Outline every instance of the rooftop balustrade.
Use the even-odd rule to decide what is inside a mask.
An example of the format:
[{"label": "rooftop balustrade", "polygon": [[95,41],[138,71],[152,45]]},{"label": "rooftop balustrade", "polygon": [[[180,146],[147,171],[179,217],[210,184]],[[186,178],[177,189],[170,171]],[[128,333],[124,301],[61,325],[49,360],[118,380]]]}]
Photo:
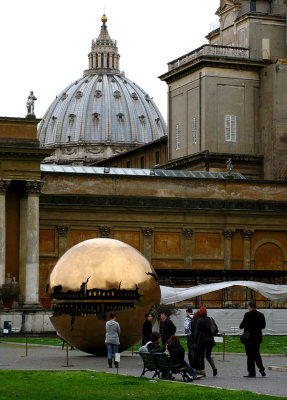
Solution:
[{"label": "rooftop balustrade", "polygon": [[223,57],[238,58],[245,59],[249,59],[249,49],[240,47],[223,46],[206,44],[195,50],[175,60],[168,63],[168,70],[170,71],[199,58],[205,56]]}]

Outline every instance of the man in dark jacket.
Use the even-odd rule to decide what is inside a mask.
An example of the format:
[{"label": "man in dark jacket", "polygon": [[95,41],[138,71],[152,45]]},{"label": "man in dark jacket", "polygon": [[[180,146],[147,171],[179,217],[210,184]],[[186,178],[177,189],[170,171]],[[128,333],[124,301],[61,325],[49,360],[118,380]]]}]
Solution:
[{"label": "man in dark jacket", "polygon": [[149,313],[145,315],[145,321],[142,328],[142,346],[144,346],[150,339],[152,332],[152,325],[153,315],[150,313]]},{"label": "man in dark jacket", "polygon": [[171,320],[167,318],[167,312],[162,311],[160,315],[161,322],[160,323],[160,331],[162,342],[163,347],[167,341],[171,336],[175,334],[176,330],[176,328],[172,321]]},{"label": "man in dark jacket", "polygon": [[247,366],[248,374],[244,377],[252,378],[256,377],[255,362],[262,376],[266,376],[265,369],[263,365],[262,360],[260,354],[260,345],[262,342],[262,329],[264,329],[266,325],[265,319],[264,315],[260,312],[256,310],[256,305],[255,301],[250,301],[248,305],[249,312],[245,313],[243,320],[240,325],[240,329],[244,329],[244,333],[247,333],[249,337],[247,343],[245,344],[245,348],[247,359]]}]

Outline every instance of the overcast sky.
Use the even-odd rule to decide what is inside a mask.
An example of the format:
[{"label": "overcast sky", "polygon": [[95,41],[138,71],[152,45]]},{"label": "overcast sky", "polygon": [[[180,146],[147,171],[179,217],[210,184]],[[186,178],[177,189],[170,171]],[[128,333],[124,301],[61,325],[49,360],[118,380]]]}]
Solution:
[{"label": "overcast sky", "polygon": [[216,22],[218,17],[214,14],[219,5],[219,0],[104,0],[1,0],[0,44],[1,69],[0,80],[1,93],[0,102],[0,116],[26,117],[26,99],[31,89],[36,96],[35,111],[37,118],[42,118],[53,99],[68,85],[82,76],[84,70],[88,68],[88,54],[91,48],[91,40],[97,37],[100,31],[101,19],[104,9],[108,19],[107,25],[111,38],[116,39],[121,57],[120,69],[124,71],[127,77],[139,85],[153,98],[166,120],[167,84],[159,80],[158,76],[166,72],[168,62],[206,43],[205,35],[210,31],[210,24]]}]

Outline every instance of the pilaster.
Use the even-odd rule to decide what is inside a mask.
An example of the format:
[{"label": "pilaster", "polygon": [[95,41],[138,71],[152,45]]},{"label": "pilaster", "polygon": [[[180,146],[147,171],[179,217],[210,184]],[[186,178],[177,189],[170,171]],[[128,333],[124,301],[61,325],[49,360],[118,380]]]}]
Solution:
[{"label": "pilaster", "polygon": [[142,227],[143,239],[143,253],[146,259],[150,262],[151,262],[152,258],[152,248],[153,234],[154,228],[150,227]]},{"label": "pilaster", "polygon": [[10,180],[6,180],[0,179],[0,286],[5,283],[6,269],[6,191],[7,191],[10,184]]},{"label": "pilaster", "polygon": [[26,181],[27,204],[26,211],[26,234],[27,238],[26,245],[26,249],[25,294],[25,298],[24,300],[25,306],[39,305],[39,195],[41,190],[42,182],[40,181]]},{"label": "pilaster", "polygon": [[62,225],[60,226],[56,226],[56,228],[58,235],[58,252],[60,258],[67,250],[68,248],[68,234],[69,230],[68,226],[64,226]]},{"label": "pilaster", "polygon": [[234,232],[233,230],[229,229],[225,229],[223,230],[224,244],[224,269],[229,270],[233,269],[232,268],[231,249],[231,243]]},{"label": "pilaster", "polygon": [[251,241],[254,231],[250,230],[244,230],[242,231],[243,243],[243,269],[246,270],[250,270],[251,268],[250,264],[251,252]]},{"label": "pilaster", "polygon": [[187,268],[192,268],[192,260],[193,236],[193,230],[189,228],[183,228],[182,231],[182,233],[184,241],[184,267]]}]

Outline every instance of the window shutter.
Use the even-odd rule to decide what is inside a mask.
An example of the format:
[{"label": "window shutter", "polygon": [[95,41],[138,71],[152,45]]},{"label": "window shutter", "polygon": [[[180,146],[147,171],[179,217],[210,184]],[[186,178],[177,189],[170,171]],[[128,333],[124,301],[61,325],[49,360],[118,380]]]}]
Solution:
[{"label": "window shutter", "polygon": [[231,118],[230,117],[232,116],[228,115],[225,115],[225,141],[229,141],[231,140],[230,123]]},{"label": "window shutter", "polygon": [[232,142],[236,142],[236,117],[237,116],[233,115],[231,117],[231,138],[230,138]]},{"label": "window shutter", "polygon": [[236,142],[237,136],[237,119],[235,115],[225,115],[225,141],[227,141]]},{"label": "window shutter", "polygon": [[192,117],[192,140],[195,145],[197,142],[197,120],[195,116],[193,119]]},{"label": "window shutter", "polygon": [[180,146],[180,126],[178,123],[176,126],[176,132],[175,149],[178,150],[179,150]]}]

